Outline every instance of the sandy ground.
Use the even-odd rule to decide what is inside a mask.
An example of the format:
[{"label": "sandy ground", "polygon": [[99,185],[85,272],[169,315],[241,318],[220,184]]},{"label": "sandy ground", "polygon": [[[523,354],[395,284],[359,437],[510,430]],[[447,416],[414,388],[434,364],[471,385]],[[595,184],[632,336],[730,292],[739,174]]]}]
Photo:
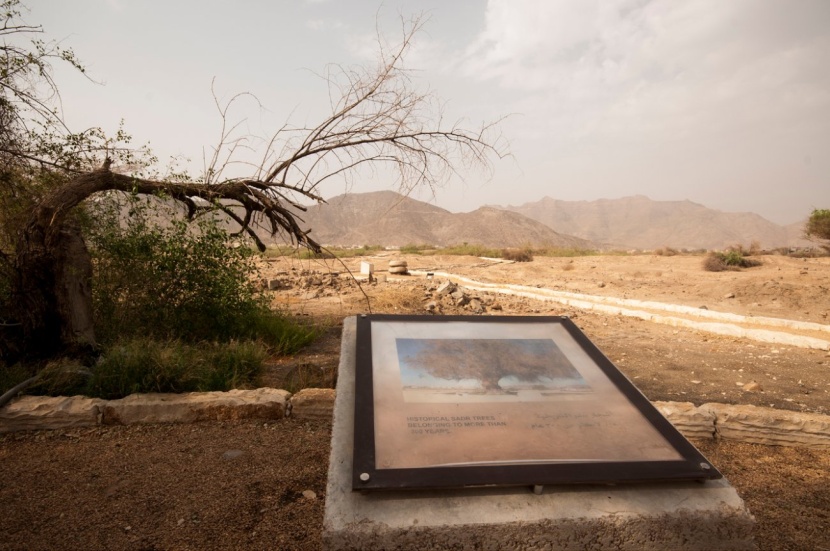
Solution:
[{"label": "sandy ground", "polygon": [[[85,430],[36,432],[0,436],[0,549],[319,549],[330,435],[329,423],[286,420],[275,423],[237,422],[93,428]],[[569,315],[650,399],[758,404],[792,410],[828,413],[828,352],[755,342],[491,293],[469,293],[480,300],[488,315]],[[570,259],[539,259],[527,264],[499,264],[475,258],[410,256],[410,268],[463,274],[481,281],[509,282],[589,294],[654,300],[756,316],[768,316],[825,323],[830,306],[830,259],[799,260],[766,256],[762,266],[741,272],[707,273],[700,269],[701,257],[590,257]],[[328,327],[317,344],[294,357],[272,359],[262,384],[280,387],[301,383],[333,384],[338,357],[340,324],[344,316],[362,312],[423,313],[441,280],[410,276],[359,288],[341,272],[359,270],[359,259],[340,263],[269,261],[264,277],[281,280],[283,287],[272,294],[275,303],[301,317]],[[758,520],[758,542],[761,549],[830,549],[830,452],[710,441],[695,443],[739,491]],[[439,308],[445,314],[470,313],[469,309],[441,298]],[[388,260],[399,256],[385,254],[372,260],[381,276]],[[742,388],[753,380],[762,387],[750,393]]]},{"label": "sandy ground", "polygon": [[[480,298],[488,315],[567,315],[652,400],[746,404],[817,413],[830,413],[830,351],[767,343],[645,321],[636,318],[592,312],[550,302],[493,293],[469,291],[471,297]],[[515,283],[531,287],[592,295],[654,301],[718,312],[810,322],[825,326],[825,331],[791,329],[761,325],[743,326],[830,341],[830,258],[797,259],[780,256],[761,256],[762,266],[741,271],[715,273],[703,271],[701,256],[613,256],[566,258],[538,258],[529,263],[496,263],[473,257],[407,256],[385,253],[369,260],[381,278],[390,259],[405,259],[412,271],[453,273],[488,283]],[[267,263],[266,277],[282,279],[285,288],[273,294],[276,305],[301,315],[339,322],[345,316],[368,312],[428,314],[426,308],[444,278],[390,277],[385,283],[363,284],[362,292],[347,276],[346,269],[358,274],[360,259],[349,259],[344,262],[283,260]],[[439,308],[443,314],[470,314],[469,306],[455,307],[445,297]],[[675,313],[675,317],[697,319]]]}]

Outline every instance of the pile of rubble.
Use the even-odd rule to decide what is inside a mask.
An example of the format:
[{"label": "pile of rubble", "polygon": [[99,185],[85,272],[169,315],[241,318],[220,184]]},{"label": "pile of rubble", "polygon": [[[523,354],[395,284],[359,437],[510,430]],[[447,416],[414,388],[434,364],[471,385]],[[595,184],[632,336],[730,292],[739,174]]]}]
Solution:
[{"label": "pile of rubble", "polygon": [[353,287],[356,283],[351,275],[332,271],[324,272],[313,270],[298,270],[293,268],[289,271],[278,271],[272,273],[270,278],[260,280],[260,289],[274,291],[293,291],[297,294],[301,294],[306,298],[316,298],[322,296],[333,296],[338,294],[346,288]]},{"label": "pile of rubble", "polygon": [[473,294],[473,292],[448,280],[439,284],[427,287],[425,294],[426,303],[425,308],[429,313],[436,314],[453,313],[460,310],[465,310],[470,313],[477,314],[483,314],[489,311],[501,311],[502,306],[490,296]]}]

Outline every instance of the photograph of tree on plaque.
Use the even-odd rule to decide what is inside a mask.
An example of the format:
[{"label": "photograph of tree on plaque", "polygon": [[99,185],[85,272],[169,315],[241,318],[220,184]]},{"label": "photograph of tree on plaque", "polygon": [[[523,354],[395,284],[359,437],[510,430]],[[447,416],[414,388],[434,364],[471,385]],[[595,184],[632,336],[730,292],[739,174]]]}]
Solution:
[{"label": "photograph of tree on plaque", "polygon": [[[568,318],[502,317],[481,318],[371,315],[358,320],[355,410],[355,473],[368,475],[354,484],[361,488],[382,488],[387,477],[395,488],[440,485],[441,476],[455,484],[468,474],[473,483],[491,484],[483,474],[494,468],[502,480],[519,480],[524,476],[549,480],[606,479],[710,478],[714,471],[701,471],[702,457]],[[590,465],[602,465],[603,476],[591,470]]]},{"label": "photograph of tree on plaque", "polygon": [[396,342],[405,402],[460,402],[531,401],[554,399],[563,393],[590,392],[590,387],[551,339],[421,339],[397,338]]}]

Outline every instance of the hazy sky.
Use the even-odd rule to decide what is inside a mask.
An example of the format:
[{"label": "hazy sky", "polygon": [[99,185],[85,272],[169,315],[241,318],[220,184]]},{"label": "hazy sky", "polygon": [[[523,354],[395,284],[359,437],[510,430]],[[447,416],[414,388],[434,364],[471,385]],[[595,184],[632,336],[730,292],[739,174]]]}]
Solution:
[{"label": "hazy sky", "polygon": [[[66,119],[74,129],[98,126],[113,130],[122,118],[137,141],[148,142],[159,157],[184,156],[200,169],[203,147],[216,143],[220,123],[211,93],[211,80],[222,100],[242,91],[255,94],[264,107],[233,112],[254,134],[272,132],[287,119],[297,124],[313,123],[326,115],[327,87],[317,75],[329,63],[352,65],[372,62],[377,27],[391,42],[400,37],[400,17],[424,12],[429,19],[407,61],[420,86],[443,97],[449,118],[466,117],[473,125],[510,114],[502,126],[514,158],[495,162],[491,176],[474,172],[431,195],[413,195],[453,211],[470,211],[484,204],[520,204],[547,196],[569,200],[589,200],[642,194],[656,200],[690,200],[725,211],[753,211],[781,224],[804,219],[813,208],[830,208],[830,0],[602,0],[348,1],[212,0],[29,0],[28,22],[42,24],[48,36],[73,48],[100,86],[62,69],[57,72]],[[354,186],[356,192],[389,187],[377,179]],[[324,189],[326,198],[344,192],[341,184]]]}]

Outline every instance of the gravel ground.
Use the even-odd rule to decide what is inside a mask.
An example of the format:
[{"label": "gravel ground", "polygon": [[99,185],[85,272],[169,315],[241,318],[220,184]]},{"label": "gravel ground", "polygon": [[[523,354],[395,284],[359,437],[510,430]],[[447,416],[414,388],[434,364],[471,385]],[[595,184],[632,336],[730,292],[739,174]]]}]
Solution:
[{"label": "gravel ground", "polygon": [[[284,420],[277,422],[250,421],[98,428],[85,430],[22,433],[0,436],[0,465],[3,481],[0,491],[0,550],[193,550],[244,549],[319,550],[330,439],[330,423]],[[830,550],[830,452],[699,440],[695,443],[740,492],[758,522],[757,539],[761,550]]]},{"label": "gravel ground", "polygon": [[329,449],[330,423],[285,420],[277,422],[233,422],[98,428],[72,431],[47,431],[6,435],[0,439],[0,465],[3,481],[0,492],[0,549],[29,550],[283,549],[319,550]]}]

